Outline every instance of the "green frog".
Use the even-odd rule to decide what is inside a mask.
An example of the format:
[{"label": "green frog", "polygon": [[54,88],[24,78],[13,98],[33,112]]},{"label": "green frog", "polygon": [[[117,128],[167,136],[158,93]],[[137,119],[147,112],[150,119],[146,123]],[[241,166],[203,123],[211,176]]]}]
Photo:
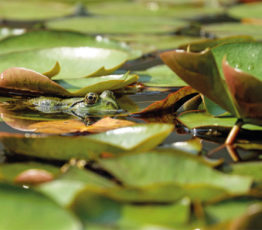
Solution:
[{"label": "green frog", "polygon": [[43,96],[26,100],[24,103],[26,104],[28,108],[39,111],[45,113],[65,113],[69,114],[83,118],[87,116],[97,116],[107,114],[114,114],[118,113],[123,112],[120,108],[116,101],[116,99],[112,91],[106,90],[99,95],[96,93],[89,92],[82,98],[73,98],[65,99],[54,97],[45,97]]}]

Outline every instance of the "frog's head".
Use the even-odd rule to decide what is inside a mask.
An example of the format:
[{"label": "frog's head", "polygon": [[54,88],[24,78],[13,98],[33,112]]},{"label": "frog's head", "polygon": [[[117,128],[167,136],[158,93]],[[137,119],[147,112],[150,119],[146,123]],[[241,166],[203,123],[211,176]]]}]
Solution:
[{"label": "frog's head", "polygon": [[72,108],[75,112],[84,114],[97,115],[95,114],[119,113],[121,110],[116,101],[116,99],[112,91],[106,90],[99,95],[99,94],[90,92],[86,94],[84,100],[80,103],[75,104]]}]

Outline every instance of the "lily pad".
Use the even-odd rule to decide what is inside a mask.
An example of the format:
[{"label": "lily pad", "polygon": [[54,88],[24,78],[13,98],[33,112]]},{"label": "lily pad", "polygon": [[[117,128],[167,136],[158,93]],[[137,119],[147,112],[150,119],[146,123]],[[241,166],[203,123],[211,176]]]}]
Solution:
[{"label": "lily pad", "polygon": [[0,6],[0,12],[1,18],[7,19],[24,20],[42,20],[47,19],[64,16],[71,14],[74,12],[74,8],[70,5],[59,2],[37,1],[1,1]]},{"label": "lily pad", "polygon": [[120,67],[127,59],[127,55],[125,52],[111,49],[107,49],[87,47],[79,47],[75,48],[71,47],[62,47],[58,48],[54,48],[20,52],[10,53],[5,54],[0,56],[0,72],[11,67],[22,67],[34,70],[41,73],[44,73],[51,69],[58,61],[61,68],[61,72],[52,79],[70,79],[75,78],[86,77],[90,75],[98,74],[102,75],[111,73]]},{"label": "lily pad", "polygon": [[[138,57],[141,53],[136,50],[132,50],[124,43],[111,40],[106,37],[98,36],[89,36],[81,33],[66,31],[39,30],[31,31],[21,35],[10,36],[0,41],[0,54],[6,54],[6,53],[22,51],[35,49],[39,49],[59,47],[81,47],[85,46],[90,47],[105,48],[121,50],[127,52],[130,58]],[[17,33],[22,31],[17,29],[11,33]],[[6,27],[1,30],[3,32]]]},{"label": "lily pad", "polygon": [[[55,230],[59,229],[72,230],[77,230],[81,229],[81,225],[73,215],[42,194],[35,191],[9,185],[0,183],[0,201],[1,205],[0,216],[0,229],[8,229],[17,230],[23,228],[30,230],[39,229],[39,225],[44,230]],[[17,214],[19,209],[19,216]]]},{"label": "lily pad", "polygon": [[178,150],[174,151],[170,150],[164,150],[160,151],[153,151],[142,154],[123,155],[113,159],[103,159],[99,161],[102,167],[110,172],[124,183],[124,184],[132,186],[141,186],[152,185],[156,183],[177,183],[183,185],[195,185],[199,184],[206,185],[211,185],[226,189],[228,192],[235,193],[242,193],[248,191],[252,182],[251,178],[236,176],[228,176],[209,167],[204,161],[197,157]]},{"label": "lily pad", "polygon": [[27,170],[34,169],[40,170],[44,170],[49,173],[54,177],[58,175],[59,173],[59,168],[46,164],[42,164],[34,162],[28,162],[24,163],[16,163],[4,164],[0,164],[0,180],[6,182],[14,182],[17,176]]},{"label": "lily pad", "polygon": [[121,16],[123,17],[109,16],[95,17],[80,17],[70,18],[58,21],[52,21],[47,23],[47,27],[51,29],[62,30],[68,30],[87,33],[100,34],[138,34],[136,33],[151,34],[169,32],[174,30],[177,28],[185,25],[185,22],[178,20],[162,18],[149,17],[143,18],[145,17]]},{"label": "lily pad", "polygon": [[[168,205],[136,205],[121,203],[109,198],[104,195],[100,195],[88,190],[79,193],[71,207],[76,214],[85,223],[83,224],[88,226],[89,223],[112,225],[116,227],[131,227],[135,228],[140,226],[153,225],[163,226],[170,227],[174,227],[178,224],[183,224],[188,220],[189,214],[190,200],[186,198],[174,204]],[[173,213],[177,213],[174,217]]]},{"label": "lily pad", "polygon": [[[191,129],[195,128],[208,127],[220,127],[218,126],[231,128],[236,123],[237,119],[237,118],[229,116],[224,115],[226,116],[215,117],[207,113],[203,112],[186,112],[179,115],[178,120],[182,122],[185,126]],[[242,127],[245,129],[252,130],[262,130],[262,127],[260,126],[250,124],[246,124]]]},{"label": "lily pad", "polygon": [[187,84],[165,65],[161,65],[153,67],[152,67],[144,71],[140,71],[136,73],[139,75],[139,81],[143,83],[145,85],[155,87],[153,86],[160,87],[177,87],[186,86]]},{"label": "lily pad", "polygon": [[[19,154],[39,157],[43,158],[67,160],[73,157],[78,158],[89,159],[98,157],[101,153],[109,153],[116,154],[124,152],[137,152],[146,151],[155,147],[159,144],[171,133],[173,126],[168,124],[149,124],[147,125],[136,125],[129,127],[125,127],[108,131],[103,133],[86,136],[80,136],[76,137],[72,136],[51,136],[31,135],[33,136],[18,134],[1,133],[0,138],[5,148],[9,151]],[[56,145],[56,148],[52,147]]]},{"label": "lily pad", "polygon": [[233,7],[230,8],[228,12],[230,16],[237,18],[243,19],[244,18],[252,18],[261,19],[262,17],[261,12],[262,8],[262,4],[259,2],[255,2],[257,3],[251,3],[247,4],[237,5]]},{"label": "lily pad", "polygon": [[217,37],[222,38],[226,36],[230,36],[245,35],[251,36],[255,39],[262,39],[262,32],[261,30],[262,26],[260,25],[247,24],[237,23],[220,23],[216,24],[212,24],[204,26],[203,25],[203,30],[207,32],[208,33],[212,34]]}]

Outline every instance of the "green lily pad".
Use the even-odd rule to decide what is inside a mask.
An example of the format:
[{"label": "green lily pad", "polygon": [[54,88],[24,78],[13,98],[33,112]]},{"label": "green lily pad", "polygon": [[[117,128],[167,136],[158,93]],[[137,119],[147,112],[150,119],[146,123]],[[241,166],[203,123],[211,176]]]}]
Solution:
[{"label": "green lily pad", "polygon": [[[203,112],[186,112],[179,115],[178,120],[182,122],[185,126],[191,129],[195,128],[208,127],[226,127],[231,128],[236,123],[237,119],[237,118],[229,116],[224,115],[226,116],[215,117],[207,113]],[[246,124],[242,127],[245,129],[252,130],[262,130],[262,127],[260,126],[250,124]]]},{"label": "green lily pad", "polygon": [[[38,30],[30,31],[24,34],[15,36],[10,36],[0,41],[0,55],[12,52],[23,51],[27,50],[48,48],[61,47],[81,47],[85,46],[89,47],[106,48],[113,49],[122,50],[128,53],[129,58],[134,58],[140,56],[141,54],[140,52],[135,50],[131,50],[126,44],[108,39],[107,37],[97,36],[89,36],[81,33],[66,31],[39,30]],[[17,33],[22,30],[16,30],[18,29],[10,31],[13,33]],[[5,27],[0,32],[0,34],[4,32],[4,29],[7,30]]]},{"label": "green lily pad", "polygon": [[203,25],[203,30],[220,38],[222,38],[226,36],[248,35],[253,37],[255,39],[262,39],[262,32],[261,30],[262,26],[260,25],[251,24],[231,23],[220,23],[216,24],[212,24],[204,26]]},{"label": "green lily pad", "polygon": [[[180,201],[170,205],[138,205],[121,203],[107,197],[107,196],[98,194],[91,191],[87,189],[79,193],[71,207],[73,210],[86,226],[91,223],[96,224],[112,225],[116,227],[131,227],[135,228],[141,226],[154,225],[170,227],[175,227],[176,225],[183,224],[187,221],[189,216],[190,202],[188,198],[186,198]],[[174,212],[176,214],[174,217]]]},{"label": "green lily pad", "polygon": [[95,92],[99,93],[104,91],[105,90],[114,90],[124,88],[124,87],[136,82],[138,80],[138,76],[134,74],[126,74],[114,75],[110,75],[95,77],[76,79],[60,80],[56,82],[70,92],[75,96],[84,96],[86,93],[91,92]]},{"label": "green lily pad", "polygon": [[262,8],[262,4],[259,2],[255,2],[257,3],[252,3],[240,5],[236,5],[236,6],[230,8],[228,12],[230,16],[237,18],[241,18],[239,19],[246,18],[252,18],[261,19],[262,17],[261,12]]},{"label": "green lily pad", "polygon": [[39,1],[1,1],[0,4],[0,12],[1,18],[7,19],[24,20],[42,20],[47,19],[64,16],[71,14],[74,12],[74,8],[70,5],[69,5],[62,3],[57,2]]},{"label": "green lily pad", "polygon": [[90,75],[99,74],[108,74],[114,71],[120,67],[127,59],[127,53],[120,51],[111,49],[107,49],[87,47],[79,47],[75,48],[69,47],[63,47],[59,48],[54,48],[28,51],[18,52],[6,54],[0,56],[0,72],[11,67],[22,67],[34,70],[41,73],[44,73],[51,69],[58,61],[61,67],[61,71],[52,79],[70,79],[75,78],[86,77]]},{"label": "green lily pad", "polygon": [[141,16],[148,17],[154,16],[155,17],[172,17],[181,19],[182,18],[192,18],[202,16],[215,15],[223,12],[223,9],[218,7],[210,7],[206,6],[202,7],[201,6],[195,7],[197,6],[186,5],[158,4],[154,2],[150,2],[146,4],[139,2],[122,2],[113,4],[109,3],[98,4],[90,6],[90,12],[100,15],[130,16],[135,17]]},{"label": "green lily pad", "polygon": [[0,164],[0,180],[6,182],[14,182],[15,178],[21,173],[24,171],[32,169],[37,169],[44,170],[50,173],[54,176],[57,176],[59,173],[59,168],[46,164],[42,164],[34,162],[27,162],[25,163],[16,163],[4,164]]},{"label": "green lily pad", "polygon": [[150,34],[161,33],[173,31],[177,28],[185,25],[185,22],[178,20],[170,19],[166,19],[151,17],[142,17],[124,16],[120,17],[110,16],[101,17],[97,16],[98,17],[76,17],[58,21],[54,21],[47,23],[47,27],[51,29],[64,30],[68,30],[87,33],[100,34],[113,34],[111,33],[120,34],[133,34],[137,33]]},{"label": "green lily pad", "polygon": [[183,185],[195,185],[199,184],[206,185],[211,185],[226,189],[228,192],[235,193],[242,193],[248,191],[252,182],[251,178],[235,176],[229,176],[219,172],[209,167],[204,161],[197,157],[178,150],[174,151],[168,150],[157,151],[148,152],[143,154],[123,155],[113,159],[104,159],[99,161],[102,167],[110,172],[124,183],[127,185],[136,186],[152,185],[156,183],[177,183]]},{"label": "green lily pad", "polygon": [[186,86],[187,84],[180,78],[169,68],[165,65],[160,65],[158,66],[152,67],[148,69],[145,71],[137,72],[138,75],[139,73],[139,79],[144,85],[148,86],[167,87],[175,87]]},{"label": "green lily pad", "polygon": [[110,38],[125,42],[131,47],[136,50],[140,50],[144,53],[155,52],[153,51],[161,50],[172,49],[176,48],[181,45],[195,41],[200,40],[197,37],[183,36],[164,35],[166,34],[161,35],[155,35],[153,34],[149,36],[146,34],[137,34],[123,35],[119,35],[115,34],[117,35],[108,35]]},{"label": "green lily pad", "polygon": [[1,133],[0,138],[5,148],[9,151],[24,155],[36,156],[42,158],[67,160],[73,157],[78,158],[89,159],[97,157],[102,153],[109,153],[116,154],[124,152],[137,152],[146,151],[155,147],[159,144],[169,135],[173,128],[173,126],[168,124],[159,124],[136,125],[112,130],[106,132],[92,135],[75,137],[71,136],[35,136],[37,135],[28,136],[16,134]]},{"label": "green lily pad", "polygon": [[205,212],[207,215],[208,222],[211,224],[217,223],[219,222],[231,220],[242,215],[243,214],[247,211],[248,207],[257,203],[261,203],[261,200],[259,199],[248,197],[235,197],[237,198],[232,197],[234,198],[229,198],[215,202],[212,204],[208,205],[204,208]]},{"label": "green lily pad", "polygon": [[32,190],[13,186],[5,184],[0,184],[0,201],[1,205],[0,216],[0,229],[10,229],[15,230],[21,229],[36,230],[34,229],[51,230],[63,229],[68,230],[80,230],[81,226],[74,216],[66,210],[57,205],[56,203],[40,193]]},{"label": "green lily pad", "polygon": [[15,29],[4,27],[5,28],[1,28],[0,31],[0,40],[1,40],[9,36],[18,36],[24,33],[25,33],[25,29]]},{"label": "green lily pad", "polygon": [[84,189],[88,188],[96,190],[101,190],[104,188],[107,190],[117,186],[115,183],[95,173],[88,170],[85,170],[74,167],[70,167],[68,171],[55,180],[38,186],[37,190],[43,193],[54,200],[61,205],[65,207],[69,206],[73,201],[78,192]]}]

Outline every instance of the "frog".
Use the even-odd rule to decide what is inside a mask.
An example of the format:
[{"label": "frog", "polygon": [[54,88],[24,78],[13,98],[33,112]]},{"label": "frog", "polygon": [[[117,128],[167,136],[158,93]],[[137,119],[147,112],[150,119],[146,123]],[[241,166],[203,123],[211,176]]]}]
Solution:
[{"label": "frog", "polygon": [[105,90],[99,95],[98,93],[90,92],[83,97],[63,98],[42,96],[34,98],[28,99],[24,102],[28,108],[41,112],[46,113],[65,113],[76,116],[82,118],[89,116],[98,116],[103,115],[116,114],[124,111],[120,108],[117,102],[113,92],[109,90]]}]

